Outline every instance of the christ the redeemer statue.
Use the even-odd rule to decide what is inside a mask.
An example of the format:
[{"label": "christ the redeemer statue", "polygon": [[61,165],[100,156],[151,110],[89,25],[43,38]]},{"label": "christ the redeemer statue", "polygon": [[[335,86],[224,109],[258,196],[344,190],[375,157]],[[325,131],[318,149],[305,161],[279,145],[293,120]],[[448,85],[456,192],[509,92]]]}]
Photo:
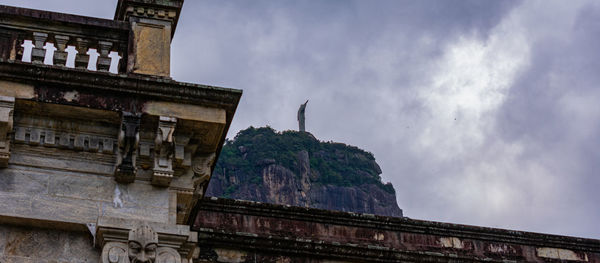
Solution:
[{"label": "christ the redeemer statue", "polygon": [[302,103],[298,111],[297,117],[299,124],[299,131],[301,132],[305,132],[305,109],[308,102],[308,99],[303,105]]}]

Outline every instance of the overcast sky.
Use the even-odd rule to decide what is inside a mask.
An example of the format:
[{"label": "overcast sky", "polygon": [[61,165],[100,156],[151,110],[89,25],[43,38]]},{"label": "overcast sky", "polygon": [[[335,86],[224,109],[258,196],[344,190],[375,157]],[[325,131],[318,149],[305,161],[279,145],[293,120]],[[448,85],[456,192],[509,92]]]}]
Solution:
[{"label": "overcast sky", "polygon": [[[322,141],[332,140],[358,146],[373,153],[382,168],[384,181],[391,181],[396,189],[398,202],[405,215],[412,218],[596,238],[600,238],[600,74],[600,1],[591,0],[471,1],[332,0],[262,1],[187,0],[173,41],[172,74],[175,80],[243,89],[244,93],[229,133],[230,139],[241,129],[269,125],[278,130],[297,129],[296,114],[299,105],[308,99],[306,128]],[[4,4],[108,18],[113,17],[116,0],[0,0]]]}]

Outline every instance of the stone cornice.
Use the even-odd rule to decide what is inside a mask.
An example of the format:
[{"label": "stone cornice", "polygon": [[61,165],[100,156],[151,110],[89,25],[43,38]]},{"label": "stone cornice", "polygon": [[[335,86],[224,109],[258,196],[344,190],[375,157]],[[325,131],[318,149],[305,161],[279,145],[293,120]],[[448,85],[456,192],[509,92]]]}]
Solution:
[{"label": "stone cornice", "polygon": [[242,94],[241,90],[223,88],[211,86],[179,82],[166,78],[158,78],[135,74],[122,74],[118,75],[100,72],[95,72],[81,69],[63,68],[51,66],[25,63],[0,59],[0,79],[30,84],[35,87],[59,87],[65,89],[76,89],[88,92],[100,97],[106,94],[116,94],[121,97],[138,98],[149,100],[168,101],[221,108],[227,111],[228,119],[232,118]]},{"label": "stone cornice", "polygon": [[415,251],[392,249],[386,247],[370,246],[362,244],[342,244],[334,242],[324,242],[316,240],[302,239],[297,239],[288,237],[258,236],[251,233],[230,233],[218,231],[211,229],[197,229],[198,235],[198,244],[201,248],[200,255],[200,261],[209,255],[203,255],[203,248],[222,247],[232,247],[252,251],[258,251],[280,255],[292,256],[300,258],[328,258],[334,260],[331,262],[344,262],[348,261],[355,262],[388,262],[460,262],[508,262],[504,260],[497,260],[486,258],[476,259],[472,257],[459,255],[452,253],[445,253],[425,251]]},{"label": "stone cornice", "polygon": [[[600,240],[563,236],[484,227],[409,219],[405,217],[400,218],[325,210],[245,201],[227,199],[205,198],[198,203],[199,210],[197,217],[201,216],[203,211],[208,211],[226,214],[247,215],[327,224],[408,233],[453,237],[493,242],[509,243],[537,247],[553,247],[571,249],[596,253],[600,253]],[[200,220],[196,217],[195,229],[203,228],[198,224]]]},{"label": "stone cornice", "polygon": [[175,33],[184,0],[119,0],[117,6],[115,13],[114,20],[119,21],[127,21],[129,17],[135,17],[146,18],[169,21],[172,25],[171,36]]}]

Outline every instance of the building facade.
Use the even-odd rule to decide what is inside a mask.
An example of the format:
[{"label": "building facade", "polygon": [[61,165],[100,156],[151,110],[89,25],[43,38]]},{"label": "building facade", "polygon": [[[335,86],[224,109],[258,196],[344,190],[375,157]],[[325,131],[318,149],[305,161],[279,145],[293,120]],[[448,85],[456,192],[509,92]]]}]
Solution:
[{"label": "building facade", "polygon": [[170,79],[170,43],[176,27],[183,1],[122,0],[118,2],[114,20],[109,20],[5,6],[0,6],[0,221],[0,262],[120,262],[154,260],[158,262],[190,262],[197,245],[197,233],[190,230],[192,210],[207,185],[216,156],[224,140],[241,95],[241,91],[179,82]]}]

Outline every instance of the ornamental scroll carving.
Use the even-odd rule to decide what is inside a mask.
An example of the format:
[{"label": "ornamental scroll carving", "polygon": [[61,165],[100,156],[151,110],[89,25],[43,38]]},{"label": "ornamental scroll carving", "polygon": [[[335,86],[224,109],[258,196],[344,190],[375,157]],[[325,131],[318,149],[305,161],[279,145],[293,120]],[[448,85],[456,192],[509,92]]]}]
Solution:
[{"label": "ornamental scroll carving", "polygon": [[168,247],[160,247],[158,244],[158,235],[149,225],[141,225],[129,232],[128,243],[116,242],[109,242],[104,245],[101,256],[102,263],[181,263],[181,256],[175,249]]},{"label": "ornamental scroll carving", "polygon": [[215,152],[210,154],[197,156],[193,159],[192,164],[192,168],[194,175],[193,181],[194,189],[195,194],[202,194],[203,190],[203,186],[205,182],[208,182],[212,173],[211,169],[216,157]]}]

